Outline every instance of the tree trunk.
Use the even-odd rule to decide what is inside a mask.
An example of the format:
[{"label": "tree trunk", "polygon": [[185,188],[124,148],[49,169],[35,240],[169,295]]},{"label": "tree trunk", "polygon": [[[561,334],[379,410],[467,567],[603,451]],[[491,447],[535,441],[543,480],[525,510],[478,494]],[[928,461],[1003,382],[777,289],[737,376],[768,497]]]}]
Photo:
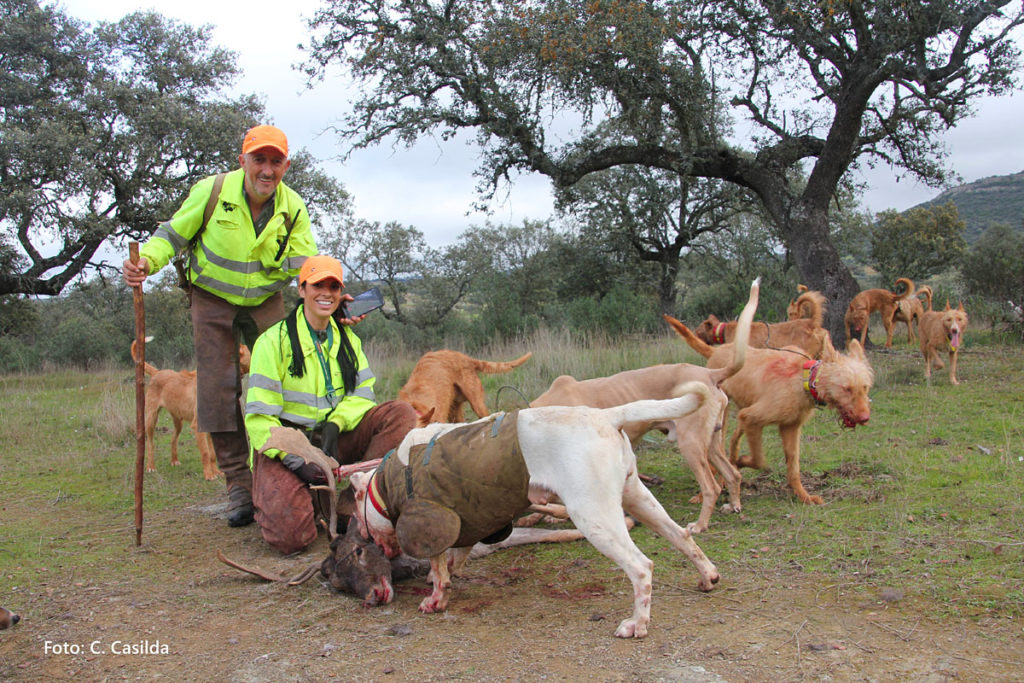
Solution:
[{"label": "tree trunk", "polygon": [[669,314],[675,313],[675,308],[677,289],[676,283],[679,271],[679,252],[673,253],[667,253],[660,264],[660,272],[659,295],[661,312]]},{"label": "tree trunk", "polygon": [[828,303],[823,325],[829,332],[836,348],[843,348],[845,344],[845,331],[843,322],[847,306],[854,295],[861,290],[848,268],[842,263],[837,251],[829,238],[827,214],[821,211],[809,211],[800,216],[796,211],[790,218],[786,231],[788,247],[804,282],[809,288],[821,291]]}]

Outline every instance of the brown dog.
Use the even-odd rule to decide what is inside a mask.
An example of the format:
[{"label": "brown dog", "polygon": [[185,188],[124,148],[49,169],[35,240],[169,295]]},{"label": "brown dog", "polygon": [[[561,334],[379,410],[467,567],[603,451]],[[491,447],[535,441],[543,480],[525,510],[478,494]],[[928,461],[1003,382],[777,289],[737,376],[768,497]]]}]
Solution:
[{"label": "brown dog", "polygon": [[425,426],[432,422],[460,423],[464,421],[464,405],[467,401],[479,418],[489,415],[485,402],[483,387],[477,373],[505,373],[525,363],[533,354],[528,352],[516,360],[505,362],[494,362],[475,359],[454,350],[440,350],[426,353],[420,358],[407,381],[398,394],[398,400],[407,402],[413,406],[419,417],[418,426]]},{"label": "brown dog", "polygon": [[667,433],[670,439],[675,439],[680,452],[693,472],[699,486],[702,508],[697,521],[686,525],[689,533],[699,533],[707,529],[714,506],[722,488],[711,470],[711,464],[726,481],[730,502],[722,507],[724,511],[741,512],[740,489],[742,478],[738,470],[724,455],[723,431],[729,398],[719,387],[722,382],[738,372],[744,363],[751,322],[758,302],[759,281],[752,284],[748,302],[740,316],[736,343],[732,347],[736,354],[726,368],[713,370],[685,363],[662,365],[626,371],[607,377],[579,381],[568,375],[557,377],[549,389],[531,403],[529,407],[552,406],[584,406],[606,408],[645,399],[665,399],[679,397],[678,389],[686,382],[697,381],[708,386],[709,395],[699,409],[690,414],[671,421],[628,423],[622,429],[634,445],[646,432],[657,429]]},{"label": "brown dog", "polygon": [[951,309],[948,300],[944,311],[927,311],[922,314],[919,323],[920,348],[925,360],[925,378],[930,382],[931,368],[940,369],[945,366],[939,355],[940,349],[947,349],[949,357],[950,383],[954,385],[959,384],[956,375],[957,360],[963,334],[968,324],[968,317],[961,301],[957,309]]},{"label": "brown dog", "polygon": [[799,283],[798,288],[799,295],[796,299],[791,301],[787,309],[787,320],[812,319],[817,315],[823,315],[826,309],[826,300],[824,296],[820,291],[814,290],[809,290],[807,286]]},{"label": "brown dog", "polygon": [[[908,343],[912,343],[916,340],[913,326],[919,323],[921,315],[928,310],[932,310],[932,291],[930,287],[925,285],[915,289],[914,282],[907,278],[899,278],[896,282],[897,286],[902,282],[907,290],[905,295],[897,301],[897,307],[893,315],[893,323],[902,322],[907,325],[908,333]],[[921,299],[922,295],[926,297],[927,305],[926,309]]]},{"label": "brown dog", "polygon": [[[755,322],[751,328],[749,343],[751,348],[779,348],[790,345],[798,346],[815,359],[819,357],[829,340],[827,331],[821,327],[824,314],[824,296],[820,300],[813,297],[807,297],[800,305],[809,312],[809,317],[777,323]],[[713,313],[692,331],[700,340],[709,345],[725,344],[734,342],[736,336],[737,322],[721,322]]]},{"label": "brown dog", "polygon": [[[869,391],[873,382],[873,372],[859,343],[854,338],[846,355],[840,354],[829,344],[820,361],[810,360],[795,350],[749,349],[743,369],[722,384],[722,388],[739,408],[738,424],[730,443],[730,458],[737,467],[766,468],[761,435],[764,426],[778,425],[786,460],[788,484],[803,503],[822,504],[822,497],[807,494],[800,479],[800,436],[803,424],[811,417],[817,405],[828,405],[838,412],[843,425],[850,428],[867,423],[870,417]],[[731,361],[732,351],[728,346],[710,347],[680,322],[666,317],[676,331],[691,347],[708,359],[708,368],[721,368]],[[747,437],[751,454],[743,458],[738,457],[739,440],[744,433]]]},{"label": "brown dog", "polygon": [[[180,465],[178,454],[178,441],[183,422],[187,421],[191,426],[201,458],[205,480],[215,480],[221,473],[218,467],[211,437],[208,433],[197,431],[195,412],[196,400],[196,370],[159,370],[148,363],[144,363],[145,372],[149,379],[145,396],[145,435],[146,471],[155,472],[154,436],[160,410],[165,408],[173,420],[173,431],[171,441],[171,466]],[[241,374],[248,374],[251,357],[248,347],[239,344],[239,365]],[[138,360],[136,344],[133,340],[131,347],[132,358]]]},{"label": "brown dog", "polygon": [[3,607],[0,607],[0,630],[6,629],[16,624],[20,621],[20,616]]},{"label": "brown dog", "polygon": [[[892,344],[894,315],[897,309],[897,302],[906,295],[883,289],[868,289],[860,292],[852,298],[848,306],[844,318],[844,327],[846,334],[846,343],[848,349],[851,339],[859,338],[861,348],[865,346],[870,316],[872,312],[878,312],[887,335],[885,348],[891,348]],[[913,283],[902,277],[897,283],[903,281],[910,284],[908,292],[912,297],[913,289]]]}]

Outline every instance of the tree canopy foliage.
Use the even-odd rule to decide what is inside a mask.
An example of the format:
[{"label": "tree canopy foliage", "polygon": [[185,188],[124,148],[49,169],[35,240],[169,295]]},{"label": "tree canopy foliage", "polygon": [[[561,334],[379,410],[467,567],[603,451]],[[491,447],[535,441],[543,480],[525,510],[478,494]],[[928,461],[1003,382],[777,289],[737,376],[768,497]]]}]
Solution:
[{"label": "tree canopy foliage", "polygon": [[[253,94],[229,98],[225,93],[239,75],[234,54],[211,44],[209,27],[195,28],[150,12],[131,13],[119,21],[91,27],[69,16],[57,5],[42,6],[35,0],[0,0],[0,182],[0,294],[56,294],[88,267],[103,266],[101,245],[126,239],[143,239],[156,229],[158,221],[169,217],[194,183],[207,175],[235,167],[243,131],[266,116],[262,104]],[[329,206],[321,215],[337,216],[349,199],[335,182],[316,171],[308,154],[295,154],[288,182],[307,191],[311,213]]]},{"label": "tree canopy foliage", "polygon": [[927,208],[915,208],[902,213],[891,210],[880,213],[871,233],[871,246],[873,261],[884,282],[893,283],[898,277],[905,277],[918,281],[957,266],[966,249],[966,243],[964,238],[965,224],[959,217],[956,205],[950,202],[944,205]]},{"label": "tree canopy foliage", "polygon": [[[684,176],[718,179],[750,190],[760,198],[807,284],[834,301],[829,326],[838,331],[845,302],[858,288],[829,238],[828,210],[839,184],[852,166],[881,161],[933,185],[947,179],[938,133],[969,114],[972,100],[983,94],[1001,94],[1013,87],[1021,56],[1010,35],[1024,20],[1020,6],[1011,0],[942,0],[926,3],[889,0],[845,1],[703,0],[684,3],[655,0],[547,0],[470,2],[462,0],[329,0],[310,23],[314,30],[306,70],[312,79],[325,76],[328,65],[343,64],[363,88],[352,112],[338,129],[357,148],[393,139],[410,144],[428,133],[448,138],[463,130],[476,130],[484,159],[479,171],[484,198],[518,172],[540,172],[565,188],[594,172],[634,163]],[[617,131],[611,139],[597,131]]]},{"label": "tree canopy foliage", "polygon": [[1001,305],[1010,302],[1018,306],[1024,305],[1024,233],[1014,229],[1004,223],[993,223],[983,233],[964,257],[962,269],[964,279],[970,290]]}]

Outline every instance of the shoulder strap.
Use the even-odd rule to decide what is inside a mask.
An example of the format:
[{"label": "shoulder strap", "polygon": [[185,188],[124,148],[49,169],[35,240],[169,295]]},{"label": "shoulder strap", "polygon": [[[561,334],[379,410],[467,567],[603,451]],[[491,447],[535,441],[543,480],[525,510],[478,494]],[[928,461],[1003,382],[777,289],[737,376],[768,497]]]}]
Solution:
[{"label": "shoulder strap", "polygon": [[284,253],[294,226],[294,222],[298,217],[301,211],[301,207],[295,214],[294,218],[289,217],[287,213],[285,214],[284,219],[286,230],[283,240],[279,240],[279,249],[275,257],[275,261],[280,259]]},{"label": "shoulder strap", "polygon": [[211,193],[205,208],[202,223],[199,229],[193,237],[191,243],[192,248],[197,243],[201,234],[205,229],[214,211],[221,192],[224,180],[227,174],[226,172],[218,173],[215,178]]},{"label": "shoulder strap", "polygon": [[210,196],[204,210],[203,220],[200,227],[190,240],[186,249],[172,261],[177,271],[179,288],[180,287],[191,293],[191,254],[194,250],[214,211],[227,173],[223,172],[216,175],[214,181]]}]

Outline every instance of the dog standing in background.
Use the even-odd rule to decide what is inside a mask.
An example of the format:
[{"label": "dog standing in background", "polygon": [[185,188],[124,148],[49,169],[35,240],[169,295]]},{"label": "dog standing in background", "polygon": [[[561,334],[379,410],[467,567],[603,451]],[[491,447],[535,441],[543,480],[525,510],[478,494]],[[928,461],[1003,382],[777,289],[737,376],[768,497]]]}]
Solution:
[{"label": "dog standing in background", "polygon": [[926,381],[930,382],[931,368],[940,369],[945,366],[939,355],[942,348],[948,350],[950,383],[954,385],[959,384],[956,374],[958,356],[963,334],[968,324],[968,317],[961,301],[957,309],[951,309],[948,300],[944,311],[927,311],[922,314],[919,324],[920,349],[925,360],[925,373]]},{"label": "dog standing in background", "polygon": [[[849,349],[851,339],[858,339],[862,348],[865,347],[871,313],[878,312],[887,335],[885,348],[891,348],[893,332],[894,316],[897,310],[897,303],[905,295],[884,289],[869,289],[862,291],[855,295],[848,305],[844,318],[844,327],[846,335],[846,344]],[[913,292],[912,288],[908,291]]]},{"label": "dog standing in background", "polygon": [[453,423],[464,423],[464,405],[467,401],[478,417],[485,417],[489,414],[484,397],[484,391],[478,373],[506,373],[526,362],[533,354],[528,352],[516,360],[505,362],[494,362],[475,359],[455,350],[440,350],[425,353],[418,361],[407,381],[399,391],[397,399],[411,404],[416,411],[420,427],[436,422]]},{"label": "dog standing in background", "polygon": [[919,325],[920,317],[926,310],[920,297],[924,294],[927,298],[927,310],[932,310],[932,291],[929,286],[923,285],[919,288],[915,288],[913,281],[908,278],[900,278],[896,280],[896,285],[903,283],[907,290],[905,295],[897,301],[896,309],[893,314],[893,323],[902,322],[907,325],[908,333],[908,344],[916,341],[914,325]]},{"label": "dog standing in background", "polygon": [[[799,308],[806,313],[806,317],[775,323],[754,322],[750,329],[749,346],[753,348],[778,348],[790,345],[798,346],[812,357],[819,358],[826,345],[832,345],[827,331],[822,328],[825,298],[810,295],[803,298]],[[700,340],[709,345],[729,344],[735,341],[737,330],[737,322],[722,322],[712,313],[692,331]]]},{"label": "dog standing in background", "polygon": [[787,310],[787,319],[791,321],[804,318],[811,319],[818,315],[822,315],[826,309],[826,299],[820,291],[814,290],[809,290],[806,285],[799,284],[797,288],[799,293],[798,297],[789,304]]},{"label": "dog standing in background", "polygon": [[[171,441],[171,466],[178,466],[180,462],[178,456],[178,440],[184,421],[189,423],[195,436],[197,447],[200,453],[205,480],[214,480],[221,474],[217,464],[212,439],[208,433],[198,432],[195,418],[196,394],[196,370],[177,371],[164,369],[160,370],[148,363],[144,363],[145,372],[149,379],[145,395],[145,434],[146,472],[155,472],[154,436],[160,410],[165,408],[173,420],[173,431]],[[240,344],[238,348],[240,370],[243,375],[248,373],[251,357],[248,347]],[[135,341],[131,345],[132,359],[139,360]]]}]

